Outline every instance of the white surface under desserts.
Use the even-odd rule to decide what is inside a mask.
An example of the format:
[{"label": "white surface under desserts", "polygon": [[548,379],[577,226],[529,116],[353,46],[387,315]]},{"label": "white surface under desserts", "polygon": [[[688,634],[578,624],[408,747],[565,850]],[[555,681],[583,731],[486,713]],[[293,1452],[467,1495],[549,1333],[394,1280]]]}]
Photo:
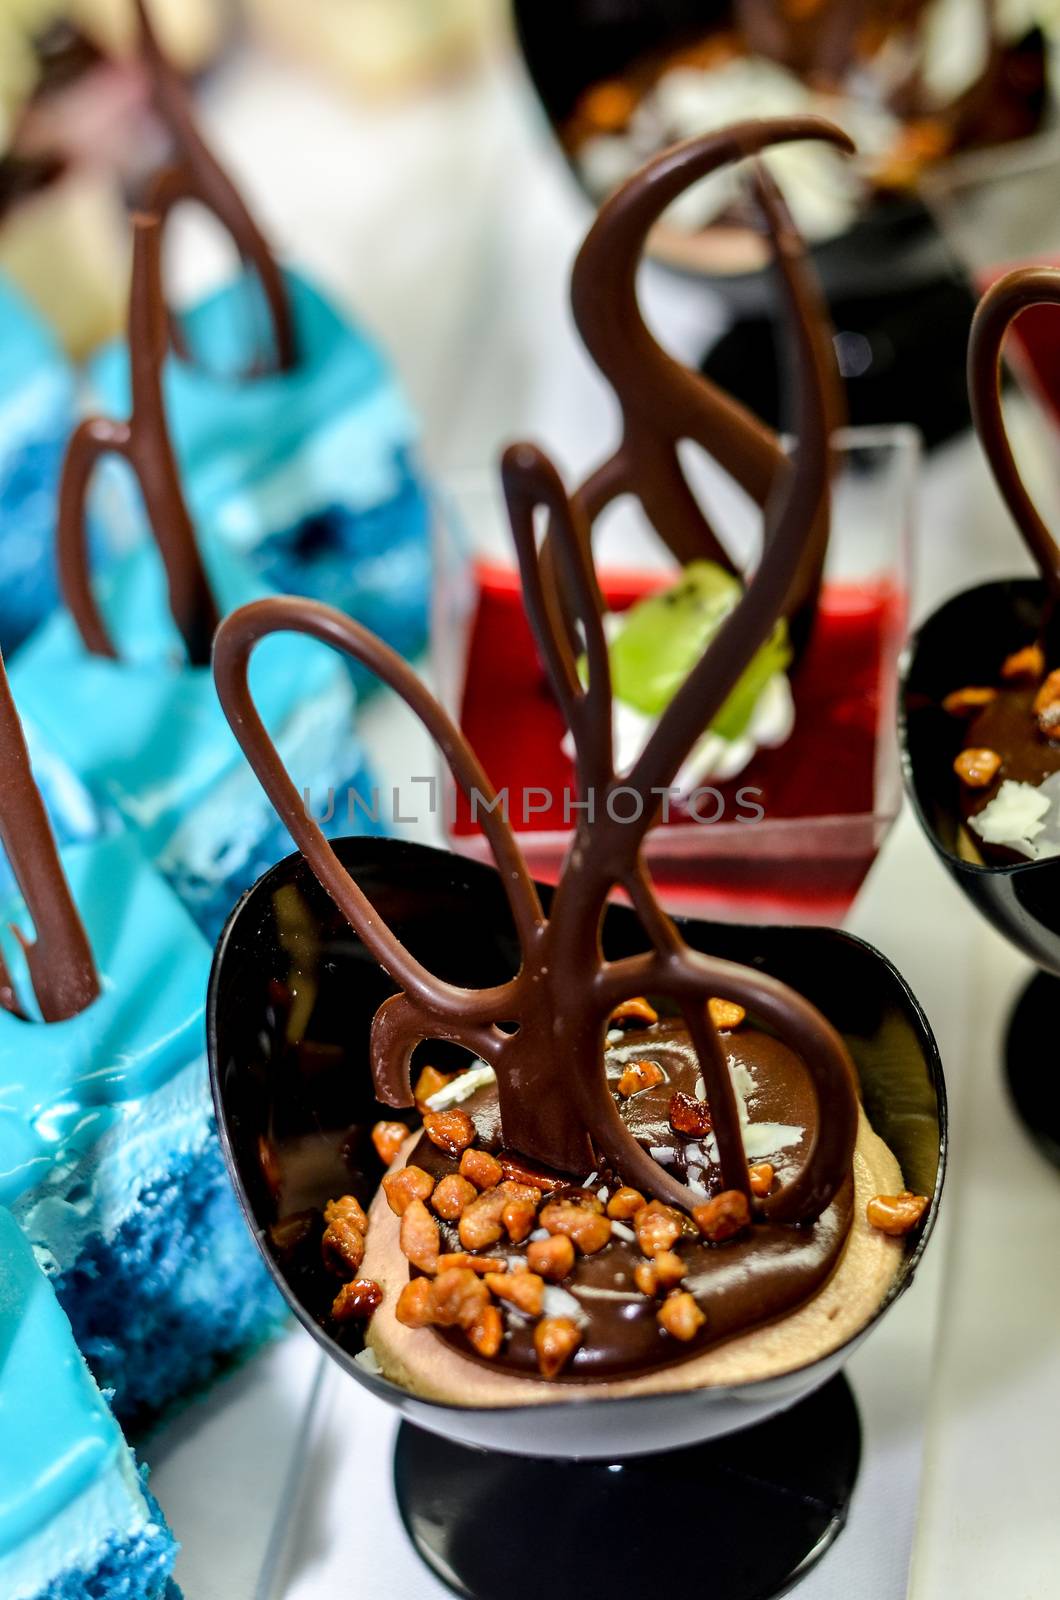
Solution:
[{"label": "white surface under desserts", "polygon": [[[946,1062],[952,1107],[953,1156],[941,1223],[916,1284],[848,1366],[865,1427],[862,1467],[847,1530],[798,1592],[799,1600],[1046,1600],[1056,1594],[1060,1559],[1057,1420],[1060,1406],[1060,1277],[1053,1268],[1060,1229],[1060,1180],[1034,1152],[1005,1100],[998,1063],[1007,1007],[1031,970],[968,908],[906,813],[890,837],[854,912],[852,930],[878,944],[908,977],[930,1016]],[[436,461],[453,468],[488,460],[502,438],[536,435],[569,471],[591,466],[613,436],[614,407],[573,337],[564,307],[565,273],[587,214],[554,154],[500,73],[492,83],[446,88],[404,117],[400,105],[345,113],[314,83],[287,84],[274,65],[241,64],[234,99],[220,110],[227,79],[216,80],[214,127],[252,193],[307,262],[353,303],[394,352],[425,415]],[[337,1372],[328,1376],[299,1499],[289,1500],[290,1466],[318,1357],[309,1337],[298,1333],[190,1412],[148,1448],[156,1488],[185,1547],[177,1573],[190,1600],[339,1600],[350,1593],[355,1562],[357,1600],[440,1600],[446,1593],[412,1553],[397,1519],[390,1473],[394,1419]],[[965,439],[932,456],[925,473],[917,614],[964,586],[1030,569],[974,447]],[[361,728],[412,815],[425,792],[409,780],[437,767],[411,717],[381,696]],[[719,320],[717,305],[697,286],[648,276],[647,297],[673,348],[687,348]],[[279,1544],[286,1526],[296,1531],[274,1586],[260,1584],[280,1501]],[[418,292],[425,258],[454,296],[442,306]],[[468,180],[455,192],[445,178],[455,170]],[[427,817],[417,835],[438,841]]]}]

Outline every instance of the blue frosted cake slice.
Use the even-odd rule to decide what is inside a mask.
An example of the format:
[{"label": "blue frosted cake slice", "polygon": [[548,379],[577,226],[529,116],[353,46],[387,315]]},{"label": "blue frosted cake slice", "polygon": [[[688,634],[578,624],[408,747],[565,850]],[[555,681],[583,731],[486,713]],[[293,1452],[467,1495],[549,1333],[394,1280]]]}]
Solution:
[{"label": "blue frosted cake slice", "polygon": [[0,278],[0,568],[0,649],[9,654],[57,601],[54,532],[57,494],[63,454],[75,415],[75,388],[73,371],[53,337],[33,309]]},{"label": "blue frosted cake slice", "polygon": [[[295,333],[296,362],[290,370],[241,376],[253,362],[256,295],[252,280],[238,279],[189,310],[180,320],[192,361],[170,356],[163,374],[167,412],[185,491],[194,521],[245,554],[272,588],[328,601],[361,621],[405,655],[416,654],[427,642],[431,580],[430,505],[416,466],[417,423],[381,350],[306,280],[285,274]],[[119,343],[99,354],[90,372],[96,395],[107,413],[123,416],[129,405],[128,347]],[[124,515],[135,523],[143,514],[135,498],[125,497]],[[114,534],[114,500],[107,511]]]},{"label": "blue frosted cake slice", "polygon": [[[9,676],[22,715],[82,782],[102,812],[120,818],[180,897],[212,944],[239,896],[294,846],[255,782],[220,709],[209,666],[187,666],[169,607],[162,566],[153,546],[145,546],[108,569],[95,586],[111,637],[120,645],[120,659],[89,653],[69,613],[58,610],[19,653]],[[256,654],[251,674],[258,704],[296,783],[317,816],[331,816],[328,832],[385,832],[385,815],[356,732],[356,694],[339,658],[316,642],[289,634],[267,641]],[[203,540],[203,558],[221,614],[270,592],[223,542]]]},{"label": "blue frosted cake slice", "polygon": [[0,1207],[0,1593],[4,1600],[158,1600],[177,1593],[169,1580],[177,1548],[110,1411],[78,1351],[69,1322],[11,1215]]},{"label": "blue frosted cake slice", "polygon": [[[205,1057],[204,1012],[211,951],[168,887],[143,858],[130,834],[63,851],[63,867],[95,961],[101,993],[81,1014],[51,1024],[0,1009],[0,1203],[10,1209],[70,1319],[77,1341],[123,1422],[141,1423],[212,1378],[225,1365],[274,1330],[283,1312],[239,1215],[217,1142]],[[33,994],[23,948],[8,925],[33,932],[26,905],[18,898],[0,906],[0,952],[25,1012]]]}]

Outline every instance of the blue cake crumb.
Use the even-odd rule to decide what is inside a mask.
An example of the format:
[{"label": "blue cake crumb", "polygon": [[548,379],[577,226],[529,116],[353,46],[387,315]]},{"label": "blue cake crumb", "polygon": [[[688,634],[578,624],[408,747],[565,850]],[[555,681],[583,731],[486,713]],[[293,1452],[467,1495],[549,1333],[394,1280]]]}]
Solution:
[{"label": "blue cake crumb", "polygon": [[140,1468],[143,1492],[154,1521],[148,1528],[134,1538],[114,1539],[105,1544],[92,1571],[72,1569],[51,1581],[35,1600],[182,1600],[181,1592],[170,1574],[180,1547],[170,1533],[161,1509],[147,1487],[147,1468]]},{"label": "blue cake crumb", "polygon": [[135,1431],[251,1353],[279,1329],[286,1309],[257,1250],[250,1246],[245,1223],[227,1177],[216,1134],[202,1151],[175,1160],[166,1178],[145,1191],[136,1210],[109,1242],[97,1234],[87,1241],[75,1267],[55,1278],[55,1290],[98,1385],[114,1392],[113,1411],[126,1429]]},{"label": "blue cake crumb", "polygon": [[56,604],[58,596],[55,554],[55,523],[59,478],[67,442],[75,422],[75,384],[73,372],[52,334],[31,306],[4,280],[0,278],[0,392],[4,397],[4,423],[0,438],[0,648],[9,655]]},{"label": "blue cake crumb", "polygon": [[[298,593],[336,606],[376,633],[407,659],[416,657],[427,647],[432,575],[430,552],[430,509],[407,452],[401,452],[399,491],[383,504],[358,510],[336,503],[306,514],[294,527],[266,536],[249,554],[253,567],[268,584],[281,592]],[[379,681],[358,663],[350,661],[349,668],[360,695],[376,689]]]}]

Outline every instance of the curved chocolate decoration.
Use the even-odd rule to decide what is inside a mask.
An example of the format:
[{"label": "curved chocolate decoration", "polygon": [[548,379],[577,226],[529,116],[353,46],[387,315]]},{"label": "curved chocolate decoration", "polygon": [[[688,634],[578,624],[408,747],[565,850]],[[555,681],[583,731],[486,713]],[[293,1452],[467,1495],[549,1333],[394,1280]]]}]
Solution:
[{"label": "curved chocolate decoration", "polygon": [[[67,883],[45,807],[34,780],[23,729],[12,698],[3,661],[0,656],[0,838],[34,924],[35,938],[31,943],[17,927],[13,930],[23,947],[31,982],[44,1022],[64,1021],[84,1011],[99,995],[100,987],[91,949]],[[24,1014],[5,964],[0,957],[0,1006],[9,1011]]]},{"label": "curved chocolate decoration", "polygon": [[70,439],[60,485],[57,542],[60,588],[88,651],[114,659],[119,656],[92,590],[85,500],[93,473],[101,457],[114,453],[128,462],[139,482],[149,523],[166,569],[171,610],[185,643],[190,665],[206,665],[219,616],[196,542],[168,432],[161,376],[167,343],[166,316],[161,283],[161,224],[156,216],[138,215],[133,217],[134,247],[128,335],[132,399],[129,421],[95,417],[83,421]]},{"label": "curved chocolate decoration", "polygon": [[1036,508],[1022,480],[1006,430],[1001,396],[1002,350],[1010,326],[1023,311],[1038,305],[1060,306],[1060,270],[1044,267],[1016,268],[995,283],[982,297],[973,319],[968,352],[968,387],[974,426],[1007,507],[1038,566],[1054,601],[1060,600],[1060,549]]},{"label": "curved chocolate decoration", "polygon": [[[638,499],[655,531],[681,564],[707,557],[735,573],[735,565],[711,528],[685,478],[677,448],[682,439],[694,442],[716,459],[762,508],[789,465],[779,437],[741,404],[667,354],[646,325],[637,297],[637,275],[651,230],[667,207],[696,181],[726,165],[755,156],[769,147],[808,139],[822,141],[851,153],[854,148],[846,133],[817,117],[793,117],[751,121],[674,146],[649,162],[605,203],[585,240],[574,267],[571,294],[575,322],[589,354],[614,391],[622,412],[622,438],[618,450],[590,476],[572,498],[589,526],[614,499],[629,493]],[[811,328],[820,343],[822,367],[828,370],[829,432],[843,423],[842,386],[831,345],[829,318],[802,243],[772,178],[759,166],[755,175],[755,191],[779,271],[786,310],[794,327]],[[784,610],[794,614],[815,603],[829,532],[826,485],[817,523],[806,548],[803,573]],[[546,588],[554,614],[567,616],[552,573],[552,546],[546,543]]]},{"label": "curved chocolate decoration", "polygon": [[[136,0],[141,52],[150,76],[154,102],[179,150],[181,162],[158,173],[148,192],[146,206],[166,221],[173,207],[185,200],[195,200],[212,213],[231,236],[244,263],[255,271],[266,297],[276,345],[276,369],[288,372],[296,363],[295,339],[290,303],[283,277],[269,246],[236,187],[209,148],[198,127],[184,81],[162,50],[149,16],[145,0]],[[173,328],[174,341],[181,354],[186,354],[178,327]]]},{"label": "curved chocolate decoration", "polygon": [[[547,921],[507,820],[489,809],[484,824],[515,923],[523,962],[514,978],[493,988],[471,991],[435,978],[402,946],[343,867],[297,793],[253,705],[248,684],[249,658],[258,641],[280,628],[301,632],[349,653],[399,693],[433,735],[463,790],[479,789],[489,803],[494,793],[464,737],[405,662],[365,629],[327,606],[286,597],[243,608],[222,622],[214,648],[215,674],[221,703],[249,761],[319,881],[402,992],[383,1004],[373,1025],[372,1056],[377,1095],[391,1106],[412,1106],[411,1061],[415,1047],[426,1040],[455,1040],[494,1066],[505,1143],[525,1156],[562,1172],[581,1176],[603,1156],[627,1181],[666,1201],[692,1209],[694,1194],[656,1164],[629,1133],[609,1093],[603,1062],[604,1032],[618,1002],[642,992],[673,998],[685,1017],[707,1086],[725,1185],[751,1195],[737,1108],[722,1044],[707,1014],[706,999],[717,993],[736,1000],[771,1024],[803,1056],[821,1106],[828,1108],[807,1161],[795,1180],[775,1195],[753,1204],[757,1213],[778,1222],[811,1222],[825,1209],[849,1175],[858,1118],[853,1070],[839,1036],[811,1005],[767,975],[691,952],[657,903],[638,851],[646,827],[599,820],[580,824]],[[608,789],[617,785],[609,757],[610,687],[600,616],[591,603],[591,574],[586,547],[553,468],[538,451],[523,445],[505,454],[504,475],[527,603],[576,735],[580,773],[607,776]],[[819,373],[808,334],[801,360],[806,435],[757,577],[709,653],[711,690],[721,698],[755,649],[761,616],[787,594],[828,462]],[[537,505],[551,508],[563,566],[581,609],[596,680],[581,688],[567,639],[542,624],[545,591],[532,530]],[[655,949],[611,964],[602,957],[600,928],[609,893],[618,882],[628,887]],[[702,727],[697,707],[689,721],[690,697],[680,695],[681,709],[660,722],[654,764],[664,768],[676,749],[682,715],[686,743],[674,759],[679,765]]]}]

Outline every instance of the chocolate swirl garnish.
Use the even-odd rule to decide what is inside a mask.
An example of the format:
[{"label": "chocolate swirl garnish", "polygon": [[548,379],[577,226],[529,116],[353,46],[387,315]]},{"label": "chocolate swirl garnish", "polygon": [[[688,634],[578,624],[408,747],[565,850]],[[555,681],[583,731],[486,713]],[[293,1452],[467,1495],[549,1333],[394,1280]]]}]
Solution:
[{"label": "chocolate swirl garnish", "polygon": [[[691,372],[663,349],[645,324],[637,297],[637,274],[653,227],[670,204],[691,185],[725,165],[753,157],[771,146],[813,139],[852,153],[852,143],[843,131],[814,116],[751,121],[677,145],[651,160],[604,204],[579,253],[572,277],[572,310],[584,344],[618,399],[622,415],[622,440],[616,452],[594,472],[574,496],[584,528],[590,529],[603,510],[621,495],[636,497],[655,531],[681,564],[708,558],[735,573],[735,563],[709,523],[687,481],[677,448],[683,439],[694,443],[715,458],[761,508],[789,467],[780,438],[748,410],[700,374]],[[828,434],[843,423],[843,397],[826,308],[802,243],[775,184],[760,164],[755,164],[754,193],[778,270],[784,307],[792,324],[813,331],[825,390]],[[807,539],[800,574],[780,614],[793,616],[814,607],[829,532],[827,482],[824,478],[811,536]],[[568,611],[555,586],[550,540],[544,556],[549,604],[571,624]]]},{"label": "chocolate swirl garnish", "polygon": [[984,295],[973,318],[968,355],[968,387],[974,426],[1004,501],[1041,573],[1054,605],[1060,597],[1060,550],[1029,495],[1018,468],[1005,426],[1001,388],[1003,346],[1010,327],[1021,313],[1036,305],[1060,306],[1060,271],[1045,267],[1016,268],[995,283]]},{"label": "chocolate swirl garnish", "polygon": [[[207,144],[197,124],[185,82],[163,51],[150,20],[145,0],[136,0],[141,53],[150,77],[154,102],[179,152],[180,161],[158,173],[148,192],[146,207],[166,220],[174,207],[184,201],[197,201],[215,216],[234,241],[242,259],[258,276],[269,311],[275,344],[274,365],[280,371],[290,370],[296,362],[295,338],[290,303],[283,277],[267,242],[236,187]],[[174,324],[171,334],[180,353],[187,355],[178,324]]]},{"label": "chocolate swirl garnish", "polygon": [[61,479],[57,539],[59,574],[62,592],[87,649],[94,654],[116,659],[118,653],[92,590],[86,510],[87,491],[99,460],[110,453],[127,461],[139,483],[149,524],[165,567],[172,614],[186,645],[189,665],[205,665],[219,616],[197,546],[194,529],[185,503],[167,426],[161,371],[167,348],[166,314],[161,284],[161,226],[158,217],[140,214],[133,217],[134,245],[128,336],[131,377],[131,411],[128,421],[96,416],[82,421],[70,440]]},{"label": "chocolate swirl garnish", "polygon": [[[87,937],[67,883],[44,804],[33,777],[25,736],[11,694],[4,665],[0,657],[0,839],[34,924],[35,938],[32,942],[17,927],[13,930],[23,948],[30,979],[42,1018],[46,1023],[64,1021],[84,1011],[100,994],[99,982]],[[27,1015],[3,960],[0,956],[0,1007],[17,1015]]]},{"label": "chocolate swirl garnish", "polygon": [[[801,1056],[823,1114],[805,1164],[779,1192],[750,1202],[757,1216],[778,1223],[810,1223],[820,1215],[849,1177],[858,1116],[853,1071],[840,1038],[815,1008],[769,975],[693,952],[658,903],[639,849],[657,806],[651,787],[664,789],[775,623],[796,579],[828,475],[826,373],[811,329],[803,327],[797,342],[801,438],[793,462],[769,505],[763,559],[744,597],[664,715],[631,776],[619,785],[611,758],[611,685],[582,511],[568,500],[552,465],[532,446],[516,446],[505,455],[503,474],[528,611],[576,743],[579,784],[599,784],[595,817],[583,812],[547,919],[507,819],[468,742],[404,661],[364,628],[328,607],[291,597],[259,602],[229,616],[218,631],[213,659],[218,690],[226,714],[259,779],[321,884],[401,992],[385,1002],[375,1017],[370,1046],[377,1096],[397,1108],[415,1104],[410,1070],[415,1049],[427,1039],[456,1042],[486,1061],[495,1071],[503,1140],[512,1151],[557,1171],[581,1176],[599,1161],[656,1198],[691,1210],[696,1197],[634,1140],[611,1099],[604,1066],[604,1035],[614,1007],[635,995],[650,994],[674,1001],[684,1018],[706,1085],[725,1186],[750,1197],[747,1163],[727,1060],[706,1004],[709,996],[724,993],[771,1027]],[[522,952],[520,969],[513,979],[487,989],[468,989],[436,978],[401,944],[345,870],[300,798],[262,724],[247,686],[250,655],[261,639],[278,630],[301,632],[347,652],[397,692],[431,732],[463,791],[478,790],[486,803],[485,825]],[[532,524],[539,507],[551,513],[554,556],[585,638],[590,682],[582,686],[567,631],[552,627]],[[627,889],[653,948],[648,953],[610,963],[602,954],[601,926],[609,895],[616,886]],[[638,821],[614,822],[606,803],[622,789],[640,801]]]}]

